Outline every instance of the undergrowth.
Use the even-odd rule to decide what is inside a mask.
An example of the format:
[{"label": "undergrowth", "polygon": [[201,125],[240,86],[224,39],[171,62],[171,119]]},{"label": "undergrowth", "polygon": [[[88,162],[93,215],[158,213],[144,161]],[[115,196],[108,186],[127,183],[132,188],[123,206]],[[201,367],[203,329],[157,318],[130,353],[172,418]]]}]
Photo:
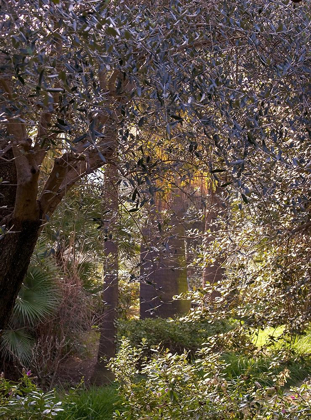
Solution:
[{"label": "undergrowth", "polygon": [[[66,394],[58,394],[54,391],[43,392],[34,383],[31,373],[27,372],[18,383],[13,383],[1,378],[1,403],[0,418],[16,420],[55,418],[61,420],[110,420],[120,418],[131,420],[164,419],[170,420],[207,419],[305,419],[311,416],[311,383],[307,381],[311,373],[311,358],[306,351],[311,338],[311,330],[294,340],[281,340],[282,328],[275,331],[267,330],[260,332],[257,341],[250,332],[245,333],[237,324],[224,322],[213,326],[208,324],[205,332],[203,323],[194,327],[190,325],[183,325],[184,336],[178,332],[180,323],[163,320],[149,320],[141,323],[144,328],[140,331],[134,331],[135,322],[129,333],[130,339],[121,340],[118,356],[110,363],[116,377],[116,383],[109,386],[73,389]],[[153,325],[159,346],[151,345],[143,337],[140,344],[134,346],[132,341],[147,332],[148,338],[152,337]],[[159,334],[169,325],[163,340],[159,340]],[[169,337],[170,349],[165,349],[163,344]],[[191,331],[194,331],[194,344],[190,346]]]},{"label": "undergrowth", "polygon": [[74,390],[68,395],[67,400],[63,407],[64,411],[57,416],[57,419],[62,420],[112,420],[114,411],[118,409],[122,411],[121,403],[116,384],[109,385],[111,386],[97,387],[92,387],[88,389]]},{"label": "undergrowth", "polygon": [[311,373],[309,361],[300,366],[301,359],[296,359],[296,355],[287,351],[271,353],[266,356],[260,352],[248,356],[244,354],[215,352],[209,347],[203,347],[196,355],[195,360],[189,359],[186,352],[179,355],[153,347],[153,355],[150,359],[145,356],[145,342],[136,348],[131,346],[129,340],[124,339],[117,357],[111,361],[111,367],[119,383],[119,391],[123,401],[124,411],[116,411],[113,418],[136,419],[168,419],[184,420],[189,419],[212,419],[216,420],[243,419],[305,419],[311,416],[311,384],[307,382],[298,388],[289,388],[290,380],[293,383]]}]

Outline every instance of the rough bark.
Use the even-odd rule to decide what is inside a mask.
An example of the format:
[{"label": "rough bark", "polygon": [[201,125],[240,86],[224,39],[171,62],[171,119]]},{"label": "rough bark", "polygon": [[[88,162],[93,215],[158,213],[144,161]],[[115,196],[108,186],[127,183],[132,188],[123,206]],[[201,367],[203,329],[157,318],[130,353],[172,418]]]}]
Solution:
[{"label": "rough bark", "polygon": [[12,220],[8,226],[9,232],[3,236],[0,242],[0,326],[0,333],[6,326],[9,321],[14,305],[16,298],[21,286],[29,264],[31,256],[37,241],[41,224],[41,220],[25,220],[21,222],[17,220]]},{"label": "rough bark", "polygon": [[[21,173],[21,168],[17,169],[19,164],[18,160],[19,152],[15,154],[13,148],[9,148],[3,155],[3,159],[0,160],[0,176],[3,180],[0,186],[1,199],[0,222],[1,229],[0,240],[0,333],[6,327],[13,309],[15,301],[28,267],[39,234],[41,223],[41,218],[40,209],[36,199],[36,194],[32,191],[37,189],[38,176],[36,171],[31,171],[32,166],[28,165],[25,169],[25,173]],[[25,168],[27,165],[27,153],[24,157]],[[24,206],[25,214],[20,211]]]},{"label": "rough bark", "polygon": [[[7,132],[3,133],[0,158],[1,197],[0,224],[1,228],[0,239],[0,334],[8,323],[19,291],[30,261],[39,234],[41,223],[41,216],[40,207],[37,200],[38,177],[39,173],[35,154],[31,154],[29,143],[25,137],[25,128],[22,124],[12,120]],[[7,139],[15,139],[14,145]]]},{"label": "rough bark", "polygon": [[150,220],[149,225],[144,230],[144,241],[141,247],[141,276],[142,280],[140,294],[140,315],[141,319],[158,317],[166,318],[184,314],[188,312],[190,308],[190,302],[185,300],[173,300],[173,296],[182,293],[187,292],[188,288],[187,279],[187,269],[185,247],[185,230],[181,220],[184,210],[184,201],[182,196],[175,191],[171,209],[173,211],[170,223],[171,227],[170,232],[165,244],[165,249],[159,252],[159,247],[163,239],[159,233],[157,239],[155,236],[155,230],[152,226],[156,220]]}]

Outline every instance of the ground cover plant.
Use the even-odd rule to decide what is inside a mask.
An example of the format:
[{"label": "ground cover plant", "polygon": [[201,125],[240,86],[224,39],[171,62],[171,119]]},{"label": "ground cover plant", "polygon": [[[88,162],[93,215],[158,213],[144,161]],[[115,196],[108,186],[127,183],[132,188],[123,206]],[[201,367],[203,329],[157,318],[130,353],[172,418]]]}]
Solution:
[{"label": "ground cover plant", "polygon": [[0,418],[16,420],[29,419],[37,420],[44,419],[52,419],[59,413],[63,411],[62,402],[56,395],[54,390],[46,392],[37,387],[31,377],[31,372],[29,371],[24,373],[21,379],[17,382],[13,382],[6,380],[2,375],[0,378]]},{"label": "ground cover plant", "polygon": [[111,420],[113,417],[113,413],[118,409],[121,413],[123,408],[121,403],[121,399],[117,390],[117,385],[112,384],[107,386],[86,388],[75,389],[69,393],[63,406],[64,411],[58,414],[56,418],[62,420],[106,420]]},{"label": "ground cover plant", "polygon": [[[116,383],[107,386],[86,388],[82,383],[78,388],[56,393],[54,391],[44,392],[35,385],[30,372],[24,373],[23,378],[17,383],[10,382],[1,377],[1,416],[6,419],[55,418],[71,420],[109,420],[114,418],[141,419],[227,419],[275,419],[292,418],[305,419],[310,415],[311,393],[311,385],[308,381],[308,377],[311,373],[311,361],[309,355],[305,353],[305,344],[310,338],[310,332],[303,337],[298,338],[291,348],[283,340],[271,347],[269,337],[273,333],[269,329],[261,332],[260,347],[251,347],[255,337],[250,335],[241,340],[241,331],[231,322],[231,329],[223,322],[209,329],[208,341],[189,358],[189,350],[176,353],[164,349],[162,341],[159,346],[149,345],[143,338],[141,345],[133,346],[129,339],[121,340],[119,352],[116,358],[110,362],[116,377]],[[167,320],[149,320],[141,325],[161,325],[160,329],[166,324]],[[169,331],[172,349],[177,348],[174,344],[174,335]],[[184,348],[188,343],[188,337],[185,336]],[[177,335],[177,342],[180,347],[181,338]],[[143,327],[141,333],[142,337],[146,331]]]},{"label": "ground cover plant", "polygon": [[112,420],[114,411],[118,409],[122,412],[121,400],[118,394],[116,385],[86,389],[82,383],[69,391],[59,390],[44,391],[35,384],[37,378],[33,378],[31,372],[29,371],[24,373],[21,379],[17,382],[6,380],[2,375],[0,379],[0,418],[7,420],[29,420],[52,419],[56,418],[62,420]]}]

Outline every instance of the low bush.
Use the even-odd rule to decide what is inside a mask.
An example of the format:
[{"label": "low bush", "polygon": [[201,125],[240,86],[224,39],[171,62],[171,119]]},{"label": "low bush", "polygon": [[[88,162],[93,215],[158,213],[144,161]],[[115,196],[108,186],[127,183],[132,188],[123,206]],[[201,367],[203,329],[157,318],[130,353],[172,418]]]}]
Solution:
[{"label": "low bush", "polygon": [[[172,419],[176,420],[197,419],[227,420],[232,419],[305,419],[311,416],[311,385],[307,383],[297,388],[286,391],[284,387],[290,375],[289,369],[282,365],[283,357],[279,360],[276,356],[268,362],[266,374],[261,377],[257,375],[251,375],[246,365],[235,378],[228,375],[228,365],[220,353],[216,353],[209,348],[205,347],[197,353],[194,361],[190,362],[186,352],[179,355],[168,351],[162,352],[157,348],[153,348],[153,358],[147,359],[144,355],[146,342],[136,348],[131,347],[129,340],[123,340],[117,357],[110,362],[110,366],[114,373],[119,384],[119,391],[123,399],[124,411],[115,411],[114,418],[147,420]],[[136,371],[139,360],[144,360],[140,372]],[[265,385],[264,377],[269,378],[270,386]]]},{"label": "low bush", "polygon": [[58,400],[54,391],[45,392],[39,389],[34,383],[31,377],[31,371],[23,374],[22,378],[17,382],[8,381],[4,377],[0,377],[0,417],[6,419],[19,420],[52,419],[63,410],[62,406],[62,402]]},{"label": "low bush", "polygon": [[149,351],[152,346],[156,346],[160,345],[161,348],[166,349],[173,353],[181,354],[185,351],[192,355],[212,336],[218,334],[227,332],[233,328],[234,324],[231,322],[223,320],[217,320],[212,323],[208,321],[186,322],[184,320],[174,319],[176,320],[157,318],[155,319],[120,321],[119,324],[118,333],[119,343],[123,337],[128,339],[132,346],[139,346],[144,338],[146,341],[146,345]]}]

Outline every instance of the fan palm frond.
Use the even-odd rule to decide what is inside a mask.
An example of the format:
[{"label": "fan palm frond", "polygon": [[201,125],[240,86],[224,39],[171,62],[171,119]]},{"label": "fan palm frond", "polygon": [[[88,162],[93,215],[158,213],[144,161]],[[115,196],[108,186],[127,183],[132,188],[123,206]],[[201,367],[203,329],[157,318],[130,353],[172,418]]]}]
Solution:
[{"label": "fan palm frond", "polygon": [[60,302],[60,292],[55,281],[55,272],[47,270],[41,265],[31,265],[28,271],[16,301],[13,313],[12,322],[15,324],[19,324],[33,326],[37,323],[42,321],[48,316],[52,315],[56,310]]},{"label": "fan palm frond", "polygon": [[23,365],[27,364],[31,361],[32,355],[32,350],[35,340],[25,328],[15,330],[11,329],[8,329],[4,331],[1,337],[0,346],[0,351],[2,355],[5,359],[17,358]]},{"label": "fan palm frond", "polygon": [[0,339],[0,350],[1,356],[5,359],[12,358],[16,358],[24,365],[30,364],[32,356],[32,349],[35,343],[35,339],[31,331],[31,329],[51,315],[56,311],[61,301],[61,292],[57,281],[59,274],[57,266],[53,259],[45,256],[43,246],[39,246],[33,257],[26,276],[16,300],[12,316],[8,327],[3,333]]}]

